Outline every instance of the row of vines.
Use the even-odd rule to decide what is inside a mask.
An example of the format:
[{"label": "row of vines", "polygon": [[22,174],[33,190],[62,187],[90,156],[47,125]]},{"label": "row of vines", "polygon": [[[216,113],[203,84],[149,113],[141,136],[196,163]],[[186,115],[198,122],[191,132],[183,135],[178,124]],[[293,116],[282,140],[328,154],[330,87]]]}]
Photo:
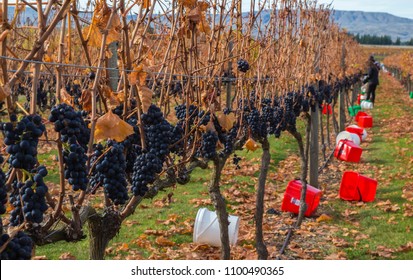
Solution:
[{"label": "row of vines", "polygon": [[[331,9],[314,1],[298,0],[271,0],[249,1],[250,7],[246,10],[242,0],[180,0],[96,1],[80,11],[78,0],[17,2],[13,15],[8,14],[8,0],[3,0],[0,12],[1,71],[0,100],[5,102],[1,126],[1,151],[4,161],[0,175],[0,210],[3,215],[0,249],[2,259],[29,259],[34,245],[43,245],[61,240],[74,241],[82,239],[87,225],[90,242],[90,259],[104,259],[106,247],[143,199],[155,197],[161,190],[190,182],[193,169],[211,166],[212,178],[207,189],[218,215],[221,232],[221,259],[231,259],[228,231],[228,214],[225,200],[220,190],[220,177],[223,168],[238,149],[262,149],[262,160],[256,197],[256,247],[260,259],[268,259],[268,253],[263,237],[263,200],[270,158],[269,138],[290,132],[297,140],[301,161],[303,189],[297,228],[303,219],[310,152],[319,145],[318,135],[320,128],[325,154],[324,133],[327,128],[327,138],[338,131],[343,115],[338,121],[333,113],[334,131],[328,131],[330,125],[318,127],[311,125],[323,118],[317,113],[324,104],[337,104],[358,84],[365,59],[357,43],[330,20]],[[37,162],[38,149],[44,142],[51,143],[58,153],[60,181],[58,195],[52,195],[47,186],[48,170]],[[24,8],[37,11],[37,26],[27,26],[21,21]],[[90,202],[100,196],[106,205],[103,211],[94,208]],[[304,119],[304,130],[297,129],[297,120]]]}]

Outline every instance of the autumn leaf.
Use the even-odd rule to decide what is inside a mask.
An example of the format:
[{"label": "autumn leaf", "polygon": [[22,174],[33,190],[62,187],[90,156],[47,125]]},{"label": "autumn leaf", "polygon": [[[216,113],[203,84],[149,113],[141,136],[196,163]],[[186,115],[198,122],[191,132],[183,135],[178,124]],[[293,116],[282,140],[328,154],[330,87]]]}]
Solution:
[{"label": "autumn leaf", "polygon": [[190,8],[194,6],[197,1],[198,0],[178,0],[178,3],[184,6],[185,7]]},{"label": "autumn leaf", "polygon": [[143,113],[147,113],[149,108],[152,103],[153,91],[146,87],[147,86],[143,86],[139,88],[139,95],[142,106],[142,109]]},{"label": "autumn leaf", "polygon": [[236,120],[235,115],[234,113],[225,114],[222,112],[218,112],[216,113],[218,121],[220,125],[224,130],[224,131],[229,132],[232,128],[233,127]]},{"label": "autumn leaf", "polygon": [[251,138],[249,138],[246,142],[244,146],[244,148],[245,148],[250,151],[254,151],[258,149],[259,147],[259,145]]},{"label": "autumn leaf", "polygon": [[47,63],[53,62],[53,59],[50,55],[46,54],[45,54],[43,58],[44,62],[49,62]]},{"label": "autumn leaf", "polygon": [[402,192],[403,192],[402,197],[409,201],[413,202],[413,184],[409,184],[411,185],[407,185],[403,187]]},{"label": "autumn leaf", "polygon": [[326,214],[323,214],[319,216],[316,220],[318,222],[322,222],[331,221],[333,218],[330,216]]},{"label": "autumn leaf", "polygon": [[59,259],[62,260],[76,260],[76,257],[71,254],[70,252],[65,252],[67,253],[62,253],[64,254],[60,255]]},{"label": "autumn leaf", "polygon": [[155,243],[160,246],[174,246],[175,244],[176,243],[162,236],[160,236],[156,238]]},{"label": "autumn leaf", "polygon": [[80,99],[80,103],[85,111],[91,111],[92,109],[92,90],[90,89],[84,89],[82,92],[81,98]]},{"label": "autumn leaf", "polygon": [[[84,36],[88,42],[88,45],[92,47],[100,48],[102,43],[103,36],[99,29],[96,25],[92,25],[85,27],[82,31],[83,36]],[[114,29],[110,29],[106,38],[106,46],[112,43],[120,40],[120,32]]]},{"label": "autumn leaf", "polygon": [[95,132],[94,136],[95,136],[96,141],[100,141],[108,139],[113,139],[118,142],[122,142],[130,135],[134,133],[133,127],[124,121],[117,115],[111,112],[113,110],[109,110],[106,114],[102,116],[97,120]]},{"label": "autumn leaf", "polygon": [[62,88],[60,91],[61,98],[62,102],[67,104],[73,107],[74,105],[74,98],[65,90],[67,89]]},{"label": "autumn leaf", "polygon": [[146,9],[150,7],[151,5],[151,1],[149,0],[139,0],[136,2],[139,2],[142,6],[142,8]]},{"label": "autumn leaf", "polygon": [[195,23],[199,23],[201,21],[201,17],[202,17],[200,8],[198,6],[196,7],[190,11],[189,12],[187,15],[187,18],[191,21]]},{"label": "autumn leaf", "polygon": [[143,86],[146,84],[146,80],[147,74],[144,70],[143,72],[143,68],[140,64],[140,66],[136,66],[136,64],[133,68],[132,72],[129,75],[128,73],[128,78],[130,85],[136,85]]}]

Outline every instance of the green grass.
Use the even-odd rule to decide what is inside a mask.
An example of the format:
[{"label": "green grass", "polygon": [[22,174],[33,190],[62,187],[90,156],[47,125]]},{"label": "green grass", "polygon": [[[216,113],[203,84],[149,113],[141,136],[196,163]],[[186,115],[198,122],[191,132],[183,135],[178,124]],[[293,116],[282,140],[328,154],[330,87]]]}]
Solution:
[{"label": "green grass", "polygon": [[[119,233],[110,243],[108,247],[115,248],[123,243],[128,244],[130,250],[139,250],[143,257],[149,257],[150,253],[136,246],[133,242],[139,238],[147,230],[168,230],[171,226],[160,224],[159,221],[166,221],[171,214],[178,214],[177,224],[181,223],[190,218],[192,224],[199,208],[204,206],[196,207],[196,205],[188,202],[194,199],[205,199],[209,198],[207,186],[211,176],[211,168],[204,170],[198,168],[192,172],[190,182],[185,185],[179,185],[174,189],[167,190],[165,193],[160,193],[154,200],[146,200],[137,208],[136,212],[127,219],[127,221],[133,221],[138,223],[131,226],[123,225]],[[60,242],[42,246],[36,248],[36,255],[44,255],[49,259],[58,259],[61,254],[69,252],[78,259],[88,259],[88,237],[83,240],[75,243]],[[271,158],[276,163],[270,165],[270,171],[276,170],[278,162],[286,158],[291,152],[296,150],[297,146],[296,141],[288,134],[286,133],[278,139],[270,138],[271,149]],[[259,161],[261,154],[261,150],[259,149],[253,152],[243,150],[235,153],[243,158],[243,161]],[[167,237],[178,245],[184,243],[188,243],[192,242],[192,234],[178,234]],[[248,176],[238,176],[233,178],[236,183],[248,183],[248,191],[254,192],[254,184]],[[169,192],[173,192],[173,203],[159,207],[154,206],[153,204],[166,197]],[[50,164],[51,154],[46,154],[39,157],[40,162],[44,161]],[[53,182],[58,183],[57,164],[51,176]],[[149,235],[148,239],[152,241],[152,245],[156,246],[154,241],[156,237]],[[222,191],[232,186],[223,184],[221,187]],[[110,253],[106,256],[109,259],[113,258],[116,254]],[[230,157],[227,164],[232,165],[232,160]],[[228,201],[228,205],[234,202]],[[212,206],[208,206],[209,209],[212,210]],[[87,227],[84,227],[86,232],[87,235]],[[258,177],[258,170],[256,174]]]}]

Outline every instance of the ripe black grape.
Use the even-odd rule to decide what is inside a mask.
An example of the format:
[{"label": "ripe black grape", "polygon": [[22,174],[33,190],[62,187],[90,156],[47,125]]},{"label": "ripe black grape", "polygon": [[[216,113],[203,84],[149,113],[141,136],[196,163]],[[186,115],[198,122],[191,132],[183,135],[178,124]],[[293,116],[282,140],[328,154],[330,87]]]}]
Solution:
[{"label": "ripe black grape", "polygon": [[31,238],[23,232],[19,231],[9,242],[10,236],[7,234],[2,234],[0,240],[0,247],[4,245],[5,243],[9,241],[5,249],[1,253],[1,260],[30,260],[31,258],[33,247],[33,242]]},{"label": "ripe black grape", "polygon": [[202,139],[200,151],[202,157],[206,159],[213,159],[216,155],[216,146],[218,141],[218,137],[217,134],[211,131],[208,131],[202,135]]},{"label": "ripe black grape", "polygon": [[71,144],[69,150],[64,150],[63,153],[65,169],[64,175],[66,180],[67,178],[70,185],[72,185],[73,191],[82,190],[86,190],[87,185],[88,181],[86,169],[86,165],[87,157],[85,153],[85,149],[81,146],[77,144]]},{"label": "ripe black grape", "polygon": [[[6,206],[7,200],[7,191],[5,183],[6,183],[6,176],[2,169],[0,167],[0,215],[5,213],[6,211],[5,204]],[[3,162],[3,158],[0,154],[0,166]]]},{"label": "ripe black grape", "polygon": [[237,67],[240,72],[246,73],[250,68],[250,66],[247,61],[243,59],[239,59],[237,62]]},{"label": "ripe black grape", "polygon": [[140,155],[136,158],[133,169],[132,186],[132,191],[135,196],[144,196],[147,191],[149,190],[148,185],[154,182],[156,178],[156,174],[162,172],[162,161],[154,154],[149,152]]}]

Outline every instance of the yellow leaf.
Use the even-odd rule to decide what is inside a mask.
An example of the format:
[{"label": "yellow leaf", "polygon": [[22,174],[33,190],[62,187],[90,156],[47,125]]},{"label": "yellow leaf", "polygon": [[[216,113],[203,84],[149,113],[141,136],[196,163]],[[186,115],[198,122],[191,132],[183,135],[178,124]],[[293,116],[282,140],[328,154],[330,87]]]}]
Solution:
[{"label": "yellow leaf", "polygon": [[329,221],[333,219],[331,216],[324,214],[320,215],[316,220],[318,222]]},{"label": "yellow leaf", "polygon": [[125,92],[122,90],[116,93],[116,98],[120,101],[118,102],[123,103],[125,100]]},{"label": "yellow leaf", "polygon": [[150,7],[151,5],[151,1],[149,0],[139,0],[139,2],[143,2],[140,4],[142,4],[142,8],[146,9]]},{"label": "yellow leaf", "polygon": [[207,10],[209,7],[210,6],[209,3],[208,3],[205,1],[199,1],[197,5],[199,6],[200,10],[201,11],[203,12]]},{"label": "yellow leaf", "polygon": [[[100,48],[102,43],[102,38],[103,40],[102,34],[97,26],[92,24],[92,25],[85,27],[82,31],[83,36],[88,40],[88,45],[94,47]],[[121,40],[120,39],[120,32],[114,29],[110,29],[107,36],[106,41],[106,45],[108,45],[113,42]]]},{"label": "yellow leaf", "polygon": [[160,236],[156,238],[155,243],[160,246],[174,246],[175,244],[176,243],[162,236]]},{"label": "yellow leaf", "polygon": [[100,141],[108,139],[113,139],[118,142],[122,142],[130,135],[134,133],[133,127],[124,121],[117,115],[111,112],[113,110],[109,110],[106,114],[102,116],[97,120],[95,132],[94,134],[96,141]]},{"label": "yellow leaf", "polygon": [[201,11],[199,7],[198,6],[196,7],[190,11],[189,12],[187,15],[187,18],[191,21],[195,23],[199,23],[201,19]]},{"label": "yellow leaf", "polygon": [[222,112],[217,112],[216,114],[220,125],[223,129],[223,130],[227,132],[231,130],[234,125],[236,119],[235,118],[235,114],[233,113],[231,113],[227,115]]},{"label": "yellow leaf", "polygon": [[72,96],[63,88],[60,91],[60,93],[62,102],[67,104],[73,107],[74,105],[74,100]]},{"label": "yellow leaf", "polygon": [[254,151],[258,149],[259,147],[259,146],[253,139],[249,138],[245,144],[244,147],[245,148],[250,151]]},{"label": "yellow leaf", "polygon": [[147,86],[143,86],[139,88],[139,95],[142,106],[142,109],[143,113],[147,113],[147,112],[149,108],[152,103],[153,91],[146,87]]}]

